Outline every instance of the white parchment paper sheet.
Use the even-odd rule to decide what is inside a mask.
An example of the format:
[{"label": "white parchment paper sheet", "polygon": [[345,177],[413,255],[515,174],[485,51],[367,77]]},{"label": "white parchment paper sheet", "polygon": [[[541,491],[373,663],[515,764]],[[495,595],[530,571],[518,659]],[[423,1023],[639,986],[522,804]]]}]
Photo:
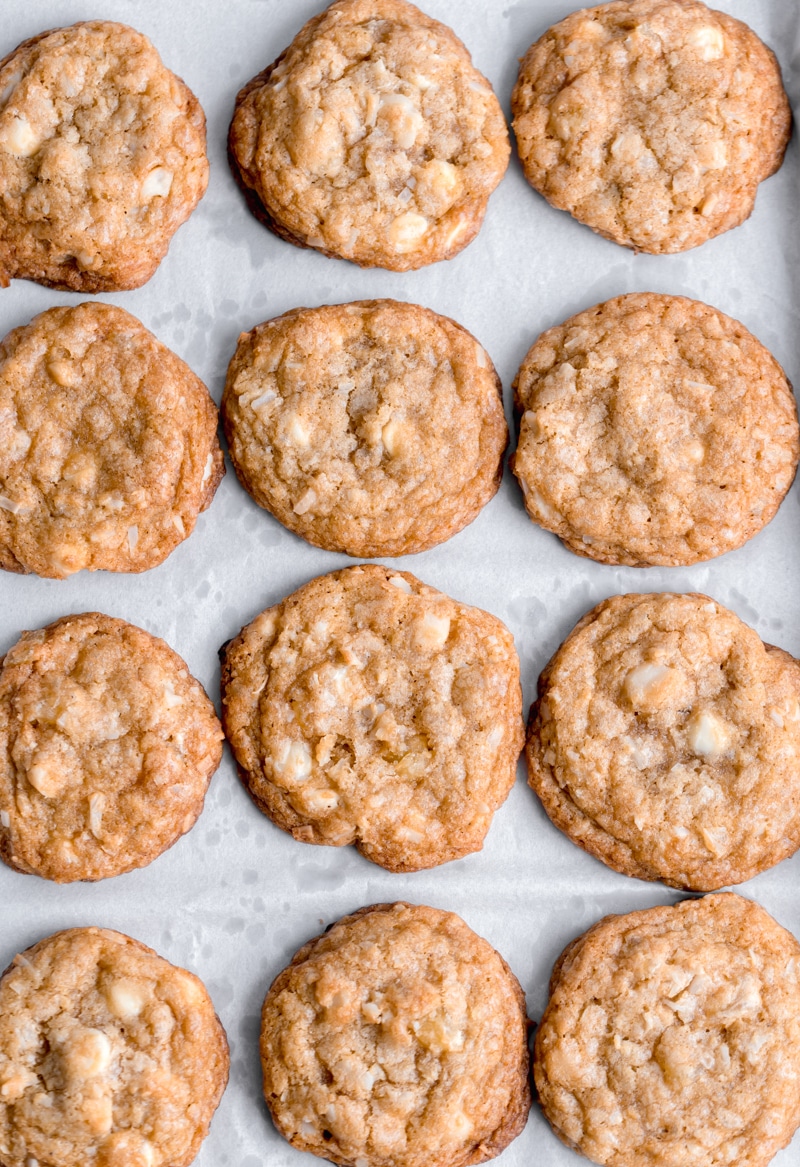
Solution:
[{"label": "white parchment paper sheet", "polygon": [[[151,282],[138,291],[103,297],[132,311],[204,379],[218,402],[238,332],[295,306],[386,296],[420,303],[458,319],[486,345],[504,382],[507,406],[515,369],[539,332],[587,306],[623,292],[651,290],[700,298],[741,320],[774,352],[795,384],[800,384],[800,259],[798,146],[793,139],[783,169],[761,188],[754,215],[745,225],[681,256],[634,256],[549,207],[525,182],[516,159],[493,198],[480,237],[455,260],[406,275],[359,268],[281,243],[249,215],[226,165],[225,138],[237,89],[276,57],[321,3],[313,0],[0,0],[0,56],[42,29],[97,17],[125,21],[151,36],[167,64],[196,92],[208,116],[210,189]],[[676,900],[678,893],[614,873],[581,852],[551,826],[521,776],[495,821],[482,854],[416,875],[390,875],[348,849],[304,847],[271,825],[249,801],[227,752],[200,819],[190,834],[147,869],[97,884],[62,887],[0,867],[0,969],[15,953],[58,928],[97,923],[125,931],[204,978],[227,1030],[232,1048],[231,1082],[197,1161],[198,1167],[308,1167],[316,1160],[293,1150],[274,1132],[261,1099],[257,1045],[259,1008],[267,986],[301,944],[339,916],[366,903],[403,898],[456,911],[503,953],[526,989],[532,1019],[541,1016],[551,966],[564,945],[603,915]],[[396,561],[434,587],[499,615],[512,628],[521,657],[526,709],[542,666],[581,615],[603,597],[625,591],[702,590],[734,610],[766,639],[800,656],[800,495],[796,484],[770,527],[737,552],[689,569],[623,569],[581,561],[526,518],[515,482],[507,471],[500,493],[469,528],[433,551]],[[287,532],[248,498],[231,471],[190,539],[161,566],[140,576],[83,573],[64,582],[0,574],[0,654],[15,642],[21,629],[38,627],[67,613],[94,609],[127,619],[167,639],[218,701],[217,648],[254,615],[310,578],[347,564],[346,557],[314,549]],[[507,108],[519,57],[542,32],[576,6],[568,0],[424,0],[425,11],[453,26]],[[718,6],[749,23],[776,50],[796,110],[800,93],[800,8],[796,0],[717,0]],[[800,937],[800,854],[740,888]],[[558,1142],[535,1107],[525,1132],[502,1156],[503,1167],[567,1167],[581,1160]],[[53,304],[75,304],[79,297],[16,281],[0,295],[0,336]],[[800,1164],[797,1141],[774,1160],[778,1167]]]}]

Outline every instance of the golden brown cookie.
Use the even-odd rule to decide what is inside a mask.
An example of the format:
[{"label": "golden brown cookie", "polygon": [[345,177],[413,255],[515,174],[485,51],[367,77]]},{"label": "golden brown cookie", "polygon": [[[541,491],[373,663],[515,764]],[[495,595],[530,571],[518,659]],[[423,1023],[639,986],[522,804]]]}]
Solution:
[{"label": "golden brown cookie", "polygon": [[796,403],[789,382],[776,360],[739,322],[698,301],[652,292],[619,296],[583,312],[542,334],[527,354],[514,383],[517,407],[521,414],[518,449],[510,462],[524,492],[526,509],[535,522],[558,535],[573,552],[607,563],[633,566],[694,564],[739,547],[769,522],[792,483],[800,451]]},{"label": "golden brown cookie", "polygon": [[90,301],[73,308],[51,308],[27,325],[13,330],[0,345],[0,568],[60,579],[82,569],[139,572],[158,564],[192,532],[199,512],[208,508],[225,469],[217,434],[217,411],[204,385],[187,366],[126,310]]},{"label": "golden brown cookie", "polygon": [[191,828],[201,811],[208,784],[222,757],[222,733],[213,706],[180,657],[165,642],[124,621],[95,613],[64,617],[40,631],[26,632],[0,662],[0,855],[12,868],[62,882],[100,879],[148,864]]},{"label": "golden brown cookie", "polygon": [[500,955],[456,915],[428,907],[399,903],[374,905],[344,918],[300,949],[269,989],[262,1011],[261,1050],[265,1097],[277,1129],[293,1146],[341,1165],[365,1167],[466,1167],[495,1157],[523,1130],[530,1106],[525,1000],[519,983]]},{"label": "golden brown cookie", "polygon": [[91,293],[135,288],[149,280],[164,257],[174,232],[188,217],[206,189],[208,178],[204,114],[197,100],[185,84],[165,67],[147,37],[124,25],[106,21],[90,21],[46,32],[23,43],[0,62],[0,287],[13,278],[31,279],[50,287]]},{"label": "golden brown cookie", "polygon": [[453,257],[475,238],[485,214],[488,198],[505,173],[510,149],[504,116],[490,84],[473,66],[469,52],[452,31],[405,0],[338,0],[307,23],[282,55],[239,93],[228,138],[231,165],[254,213],[284,240],[365,266],[405,271]]},{"label": "golden brown cookie", "polygon": [[461,530],[496,493],[502,474],[502,458],[508,440],[499,379],[486,352],[470,333],[449,319],[414,304],[378,300],[292,311],[242,334],[228,372],[221,410],[232,461],[245,489],[288,528],[317,546],[361,557],[404,555],[426,550]]},{"label": "golden brown cookie", "polygon": [[354,843],[366,857],[392,871],[411,871],[434,866],[480,850],[494,814],[512,788],[522,737],[519,665],[511,634],[495,616],[457,602],[406,573],[366,564],[319,577],[255,619],[223,650],[223,725],[244,782],[256,803],[277,825],[301,841],[339,846]]},{"label": "golden brown cookie", "polygon": [[665,253],[685,251],[745,221],[752,212],[759,183],[780,168],[791,127],[791,112],[775,56],[745,24],[696,0],[619,0],[574,13],[548,31],[524,56],[512,98],[513,125],[526,178],[548,201],[606,237],[640,252]]},{"label": "golden brown cookie", "polygon": [[55,933],[16,957],[0,981],[0,1165],[13,1167],[186,1167],[196,1156],[227,1083],[229,1060],[226,1037],[205,987],[195,975],[166,961],[146,946],[118,932],[93,926]]},{"label": "golden brown cookie", "polygon": [[729,892],[604,919],[567,947],[554,968],[548,1005],[536,1035],[533,1071],[541,1105],[555,1132],[566,1144],[604,1167],[764,1167],[790,1140],[800,1121],[800,945],[758,905]]},{"label": "golden brown cookie", "polygon": [[712,890],[747,880],[794,853],[800,845],[800,663],[781,650],[765,644],[735,615],[705,595],[658,594],[613,596],[585,615],[546,667],[539,681],[539,698],[531,710],[526,751],[530,783],[553,822],[577,844],[621,873],[696,890]]}]

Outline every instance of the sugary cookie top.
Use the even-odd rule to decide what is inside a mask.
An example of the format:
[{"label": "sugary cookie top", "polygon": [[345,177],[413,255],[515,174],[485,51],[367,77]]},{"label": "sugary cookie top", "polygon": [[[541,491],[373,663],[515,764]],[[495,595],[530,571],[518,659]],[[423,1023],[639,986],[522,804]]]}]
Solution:
[{"label": "sugary cookie top", "polygon": [[239,94],[229,141],[244,184],[253,189],[277,224],[300,242],[363,264],[406,270],[455,255],[475,236],[483,217],[486,202],[506,169],[510,149],[504,117],[489,82],[473,67],[469,53],[452,31],[404,0],[339,0],[307,23],[281,57]]},{"label": "sugary cookie top", "polygon": [[595,1162],[610,1167],[765,1166],[790,1139],[800,1119],[800,945],[757,904],[729,893],[604,919],[567,949],[554,971],[549,1004],[537,1033],[534,1057],[536,1083],[545,1112],[562,1138]]},{"label": "sugary cookie top", "polygon": [[367,857],[392,870],[418,870],[479,850],[495,810],[503,803],[513,784],[522,735],[519,666],[511,634],[496,617],[457,602],[405,574],[370,564],[320,577],[256,619],[228,646],[223,668],[223,726],[252,795],[274,821],[303,841],[341,845],[355,842]]},{"label": "sugary cookie top", "polygon": [[182,660],[163,641],[119,619],[92,613],[64,618],[44,629],[26,633],[0,662],[0,855],[15,868],[62,882],[107,877],[149,862],[192,826],[202,807],[207,785],[220,760],[222,732],[211,703]]},{"label": "sugary cookie top", "polygon": [[577,842],[615,868],[629,874],[701,890],[713,889],[748,879],[795,851],[800,844],[800,781],[796,770],[800,749],[800,664],[786,653],[766,645],[737,616],[706,596],[664,594],[614,596],[591,611],[563,643],[541,678],[539,708],[531,722],[528,749],[530,780],[552,817]]},{"label": "sugary cookie top", "polygon": [[57,933],[17,956],[0,981],[0,1160],[4,1167],[30,1167],[34,1164],[95,1164],[99,1167],[186,1167],[195,1157],[229,1076],[227,1043],[209,996],[199,978],[157,956],[152,950],[120,933],[90,926]]},{"label": "sugary cookie top", "polygon": [[401,903],[362,909],[301,949],[274,982],[263,1005],[261,1045],[265,1096],[279,1130],[295,1146],[336,1162],[373,1167],[460,1167],[496,1156],[523,1129],[529,1108],[525,1008],[520,985],[497,952],[452,913]]},{"label": "sugary cookie top", "polygon": [[208,183],[204,114],[192,92],[164,66],[149,39],[125,25],[103,21],[91,21],[44,33],[21,45],[0,64],[0,274],[34,279],[55,286],[90,292],[135,287],[148,280],[166,252],[171,237],[201,197]]},{"label": "sugary cookie top", "polygon": [[746,25],[695,0],[621,0],[574,13],[548,31],[525,55],[512,99],[515,132],[526,177],[549,201],[612,240],[646,252],[676,252],[691,248],[745,220],[752,210],[759,182],[779,168],[790,132],[791,112],[775,56]]},{"label": "sugary cookie top", "polygon": [[498,488],[507,433],[497,375],[483,347],[456,323],[416,305],[384,300],[297,310],[243,334],[229,369],[222,411],[232,458],[247,490],[288,527],[315,544],[363,557],[414,553],[449,537],[472,519]]},{"label": "sugary cookie top", "polygon": [[216,435],[217,411],[203,384],[176,355],[159,342],[136,318],[120,308],[89,302],[73,308],[52,308],[9,334],[0,345],[0,567],[59,579],[83,568],[138,572],[161,562],[193,529],[199,511],[209,504],[225,468]]},{"label": "sugary cookie top", "polygon": [[598,305],[543,333],[528,353],[514,383],[521,417],[519,443],[513,462],[531,518],[560,536],[574,552],[605,562],[635,566],[692,564],[737,548],[770,521],[793,480],[800,450],[795,399],[783,370],[767,350],[738,322],[698,301],[652,293],[625,295]]}]

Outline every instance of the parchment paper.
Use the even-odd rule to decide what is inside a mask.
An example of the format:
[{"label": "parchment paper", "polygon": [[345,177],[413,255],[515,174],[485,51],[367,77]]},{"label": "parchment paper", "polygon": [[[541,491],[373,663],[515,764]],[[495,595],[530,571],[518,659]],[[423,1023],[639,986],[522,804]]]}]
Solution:
[{"label": "parchment paper", "polygon": [[[101,17],[130,23],[151,37],[168,65],[197,93],[208,118],[211,179],[207,196],[177,235],[155,278],[138,291],[102,297],[133,312],[202,377],[218,402],[238,332],[296,306],[386,296],[417,302],[458,319],[487,347],[502,377],[510,416],[510,384],[522,358],[539,332],[583,308],[623,292],[650,290],[699,298],[738,318],[773,351],[795,384],[800,384],[800,260],[798,147],[793,139],[782,170],[761,187],[754,215],[745,225],[681,256],[635,256],[549,207],[525,182],[516,159],[493,198],[480,236],[457,259],[406,275],[360,268],[282,243],[250,216],[226,165],[225,138],[237,89],[276,57],[322,2],[314,0],[1,0],[0,55],[45,28]],[[524,985],[532,1019],[542,1014],[551,966],[564,945],[603,915],[674,901],[680,893],[614,873],[580,851],[551,825],[519,773],[516,789],[496,817],[482,853],[428,872],[393,876],[347,849],[317,848],[297,843],[274,827],[249,801],[227,752],[198,823],[173,849],[143,870],[96,884],[59,886],[0,867],[0,969],[20,950],[59,928],[96,923],[125,931],[205,979],[227,1030],[232,1050],[231,1082],[197,1161],[198,1167],[309,1167],[316,1160],[293,1150],[275,1133],[261,1099],[257,1045],[259,1012],[265,989],[299,946],[331,921],[364,904],[401,898],[454,910],[501,951]],[[736,553],[687,569],[618,569],[579,559],[529,521],[509,471],[499,494],[470,527],[433,551],[394,562],[441,590],[499,615],[513,631],[521,658],[526,710],[541,667],[583,613],[602,598],[623,591],[701,590],[733,609],[767,640],[800,656],[800,495],[796,484],[771,525]],[[192,536],[161,567],[141,575],[81,574],[63,582],[0,573],[0,654],[14,643],[22,628],[37,628],[69,612],[98,610],[124,618],[166,638],[218,702],[217,648],[259,612],[309,579],[351,561],[306,545],[253,503],[230,472]],[[570,0],[423,0],[426,11],[454,27],[507,108],[519,58],[545,29],[577,6]],[[795,109],[800,92],[800,8],[796,0],[716,0],[718,6],[749,23],[777,52]],[[739,888],[800,937],[800,854]],[[560,1144],[535,1106],[526,1130],[502,1156],[503,1167],[568,1167],[582,1160]],[[53,304],[75,304],[80,298],[17,281],[0,294],[0,336]],[[800,1164],[798,1139],[773,1161],[780,1167]]]}]

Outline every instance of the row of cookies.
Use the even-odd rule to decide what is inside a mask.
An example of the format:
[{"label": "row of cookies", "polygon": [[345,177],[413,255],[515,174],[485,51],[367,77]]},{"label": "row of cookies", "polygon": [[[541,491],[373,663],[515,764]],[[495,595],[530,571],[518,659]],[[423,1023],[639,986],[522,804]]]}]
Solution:
[{"label": "row of cookies", "polygon": [[[549,1002],[537,1030],[532,1072],[541,1105],[558,1138],[607,1167],[733,1163],[762,1167],[791,1139],[800,1119],[800,944],[764,910],[732,892],[605,918],[569,944],[553,968]],[[260,1047],[264,1095],[276,1128],[294,1147],[347,1167],[464,1167],[494,1158],[523,1131],[531,1104],[525,996],[517,979],[500,954],[453,913],[400,902],[363,907],[305,944],[268,988],[261,1014]],[[0,980],[0,1161],[4,1167],[98,1163],[98,1167],[186,1167],[194,1159],[227,1084],[229,1059],[226,1036],[202,981],[120,932],[90,926],[56,933],[16,957]]]},{"label": "row of cookies", "polygon": [[[319,577],[262,613],[221,649],[223,725],[245,785],[256,804],[274,823],[303,843],[356,846],[368,859],[395,873],[427,869],[480,850],[494,815],[512,789],[523,738],[519,663],[510,632],[496,617],[451,599],[407,573],[365,564]],[[529,722],[526,756],[529,780],[553,822],[579,845],[621,873],[699,891],[743,882],[795,852],[800,844],[800,664],[706,595],[660,593],[612,597],[584,616],[543,672]],[[0,854],[11,867],[62,882],[102,878],[148,864],[193,826],[222,753],[222,731],[210,701],[181,659],[162,641],[118,619],[92,613],[64,618],[39,631],[26,633],[0,662]]]},{"label": "row of cookies", "polygon": [[[404,271],[454,256],[474,238],[510,157],[506,120],[490,84],[472,65],[470,54],[453,32],[404,0],[338,0],[302,28],[290,46],[239,93],[229,134],[230,163],[254,213],[284,240],[361,264]],[[514,127],[526,177],[548,200],[611,239],[637,250],[658,253],[686,250],[742,222],[751,213],[758,184],[780,167],[792,119],[775,56],[746,25],[695,0],[620,0],[572,15],[547,32],[524,56],[512,98]],[[53,287],[90,292],[136,288],[152,276],[178,228],[202,197],[208,181],[204,114],[195,96],[162,62],[146,36],[109,21],[90,21],[36,35],[0,60],[0,283],[27,277]]]},{"label": "row of cookies", "polygon": [[[545,332],[529,350],[515,381],[520,437],[512,462],[530,516],[577,553],[603,562],[635,565],[696,563],[738,547],[772,518],[794,479],[800,448],[796,405],[786,375],[768,351],[739,323],[698,301],[642,292],[609,300]],[[498,490],[508,436],[499,380],[484,348],[457,323],[417,305],[382,299],[296,310],[242,333],[228,371],[221,411],[232,460],[245,490],[291,530],[317,546],[361,557],[417,553],[441,542],[468,524]],[[199,512],[209,506],[224,471],[214,404],[200,380],[135,318],[120,308],[91,302],[48,310],[7,336],[0,347],[0,567],[63,579],[81,568],[139,572],[161,562],[193,529]]]}]

